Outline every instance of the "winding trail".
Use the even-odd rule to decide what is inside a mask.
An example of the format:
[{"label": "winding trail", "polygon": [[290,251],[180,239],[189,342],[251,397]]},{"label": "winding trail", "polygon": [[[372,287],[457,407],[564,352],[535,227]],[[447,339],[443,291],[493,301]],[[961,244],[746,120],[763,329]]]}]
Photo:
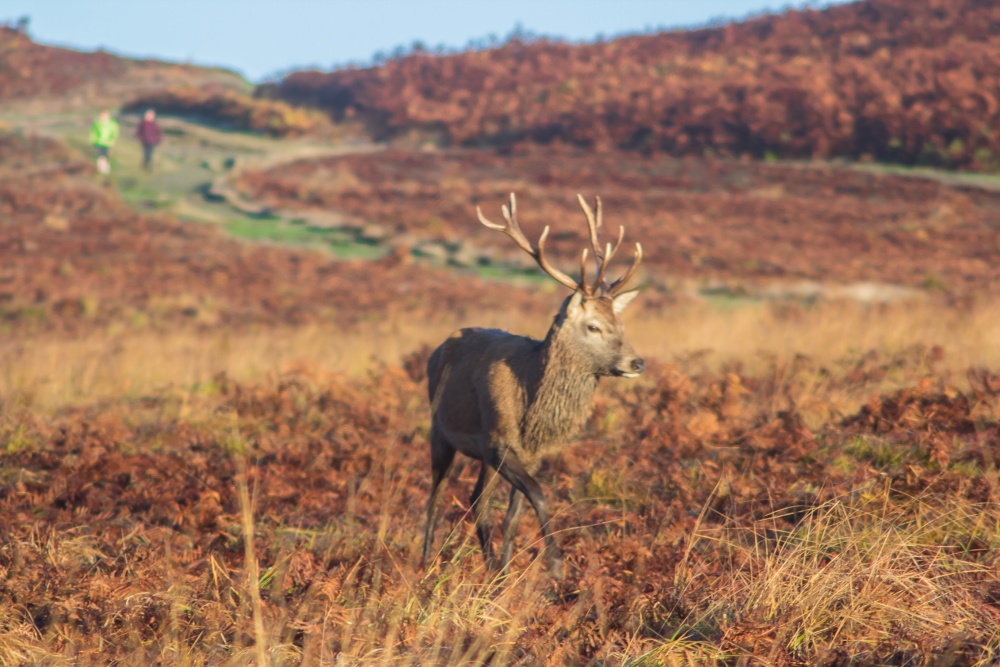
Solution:
[{"label": "winding trail", "polygon": [[[320,141],[308,138],[281,139],[215,128],[182,118],[164,117],[158,119],[164,131],[164,141],[156,151],[154,172],[149,175],[140,168],[141,150],[138,142],[133,139],[137,120],[135,116],[121,116],[121,137],[112,151],[113,171],[109,183],[119,191],[127,202],[141,209],[170,210],[180,218],[203,223],[223,223],[244,218],[268,218],[274,224],[287,216],[262,204],[246,198],[231,185],[243,171],[250,169],[269,169],[298,160],[374,152],[384,147],[367,141],[347,140],[338,142]],[[88,129],[96,110],[42,114],[18,113],[0,114],[0,127],[62,139],[73,148],[88,155],[92,152],[86,141]]]}]

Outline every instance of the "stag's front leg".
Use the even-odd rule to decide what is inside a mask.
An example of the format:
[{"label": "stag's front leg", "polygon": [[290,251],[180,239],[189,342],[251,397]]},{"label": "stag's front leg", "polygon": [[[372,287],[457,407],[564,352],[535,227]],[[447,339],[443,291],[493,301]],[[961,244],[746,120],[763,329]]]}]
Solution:
[{"label": "stag's front leg", "polygon": [[[501,571],[506,572],[513,555],[513,548],[519,522],[524,506],[525,496],[516,489],[512,487],[508,509],[503,524],[503,537],[500,566]],[[537,459],[525,468],[531,476],[536,475],[541,466],[541,461]]]},{"label": "stag's front leg", "polygon": [[548,565],[553,576],[557,579],[562,579],[564,574],[562,558],[551,529],[545,496],[539,484],[529,473],[516,454],[508,449],[504,452],[496,452],[496,467],[499,474],[528,499],[534,510],[540,524],[544,542]]},{"label": "stag's front leg", "polygon": [[471,498],[471,506],[476,527],[476,531],[487,567],[492,570],[497,569],[497,562],[493,551],[492,536],[492,528],[488,512],[489,500],[493,493],[499,480],[496,469],[483,460],[479,476]]}]

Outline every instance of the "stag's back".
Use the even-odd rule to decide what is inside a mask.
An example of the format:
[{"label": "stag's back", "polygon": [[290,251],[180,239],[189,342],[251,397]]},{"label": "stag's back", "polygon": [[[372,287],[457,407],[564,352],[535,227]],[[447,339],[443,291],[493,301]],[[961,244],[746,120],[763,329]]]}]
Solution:
[{"label": "stag's back", "polygon": [[433,352],[428,362],[428,393],[432,408],[432,423],[457,449],[478,459],[478,447],[471,442],[477,436],[498,430],[509,433],[520,432],[532,388],[537,385],[541,371],[531,355],[541,342],[497,329],[465,328],[454,333]]}]

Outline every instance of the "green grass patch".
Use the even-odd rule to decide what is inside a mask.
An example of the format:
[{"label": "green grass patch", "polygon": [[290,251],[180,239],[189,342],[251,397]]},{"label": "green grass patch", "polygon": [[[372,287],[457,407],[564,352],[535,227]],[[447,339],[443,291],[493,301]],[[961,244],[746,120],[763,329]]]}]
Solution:
[{"label": "green grass patch", "polygon": [[327,249],[336,256],[343,259],[351,259],[374,260],[379,258],[385,255],[388,249],[386,247],[370,243],[358,242],[348,239],[339,239],[332,234]]},{"label": "green grass patch", "polygon": [[260,241],[267,240],[291,244],[302,244],[309,245],[323,242],[326,231],[290,224],[280,219],[256,219],[243,217],[231,220],[223,225],[225,230],[232,235],[247,239]]},{"label": "green grass patch", "polygon": [[526,270],[498,264],[486,264],[470,269],[477,275],[484,278],[509,281],[514,281],[530,285],[537,285],[548,284],[552,281],[548,276],[539,270],[534,269]]},{"label": "green grass patch", "polygon": [[879,438],[860,436],[854,436],[845,447],[845,451],[860,462],[868,462],[878,468],[887,469],[895,469],[900,467],[904,461],[907,452],[900,447]]},{"label": "green grass patch", "polygon": [[304,246],[329,252],[341,259],[377,259],[385,254],[387,248],[374,244],[355,241],[352,236],[340,230],[325,229],[300,225],[278,218],[254,218],[244,217],[230,220],[222,225],[228,234],[241,238],[254,241],[269,241],[289,245]]}]

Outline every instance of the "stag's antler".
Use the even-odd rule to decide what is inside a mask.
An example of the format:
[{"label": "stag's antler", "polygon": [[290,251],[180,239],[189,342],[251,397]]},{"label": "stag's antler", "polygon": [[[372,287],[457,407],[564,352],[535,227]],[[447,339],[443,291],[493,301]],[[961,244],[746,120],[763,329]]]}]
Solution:
[{"label": "stag's antler", "polygon": [[[578,199],[587,219],[591,244],[594,252],[597,271],[597,276],[594,283],[590,288],[591,293],[600,290],[613,296],[614,292],[609,291],[612,286],[607,283],[605,276],[606,270],[611,260],[621,245],[624,235],[624,227],[620,226],[617,240],[613,247],[609,242],[602,251],[599,239],[599,233],[603,223],[602,216],[602,203],[600,197],[596,197],[596,216],[581,194],[577,194]],[[637,255],[633,266],[625,278],[626,281],[641,261],[641,245],[637,243]],[[624,286],[625,281],[620,279],[613,284]]]},{"label": "stag's antler", "polygon": [[599,231],[602,225],[602,210],[600,197],[596,198],[596,215],[579,193],[578,198],[588,222],[590,240],[597,268],[597,276],[593,284],[587,283],[586,268],[588,249],[583,249],[581,257],[581,276],[579,281],[573,279],[550,264],[544,256],[544,245],[550,230],[549,226],[545,227],[539,239],[537,249],[533,247],[521,231],[517,221],[516,203],[515,194],[510,194],[510,206],[501,206],[506,224],[493,223],[484,216],[478,206],[476,210],[480,222],[488,228],[502,232],[514,240],[517,245],[534,258],[543,270],[562,284],[575,291],[578,290],[590,297],[599,291],[612,297],[622,289],[634,273],[642,259],[642,245],[636,242],[636,251],[633,263],[622,277],[610,284],[605,279],[607,266],[621,245],[624,235],[624,227],[620,226],[617,240],[613,247],[609,242],[602,250],[599,240]]},{"label": "stag's antler", "polygon": [[[612,297],[618,293],[626,284],[641,263],[642,255],[642,248],[640,243],[636,243],[636,251],[632,265],[619,279],[610,284],[606,281],[605,276],[608,265],[621,245],[624,237],[624,227],[620,226],[617,240],[613,246],[609,242],[602,251],[599,239],[599,233],[603,223],[602,216],[602,203],[600,197],[596,197],[596,216],[582,195],[578,194],[578,200],[587,219],[591,244],[594,252],[597,269],[597,276],[594,283],[586,291],[591,294],[599,290]],[[584,271],[585,267],[581,264],[581,284],[585,284]]]},{"label": "stag's antler", "polygon": [[502,225],[492,222],[485,217],[478,206],[476,208],[479,221],[485,226],[491,229],[502,232],[514,240],[517,245],[534,258],[541,268],[552,277],[562,284],[574,290],[581,288],[581,284],[550,264],[544,256],[544,247],[550,228],[546,225],[539,239],[537,250],[525,237],[518,224],[517,219],[516,199],[514,193],[510,194],[510,206],[502,205],[502,211],[506,224]]}]

